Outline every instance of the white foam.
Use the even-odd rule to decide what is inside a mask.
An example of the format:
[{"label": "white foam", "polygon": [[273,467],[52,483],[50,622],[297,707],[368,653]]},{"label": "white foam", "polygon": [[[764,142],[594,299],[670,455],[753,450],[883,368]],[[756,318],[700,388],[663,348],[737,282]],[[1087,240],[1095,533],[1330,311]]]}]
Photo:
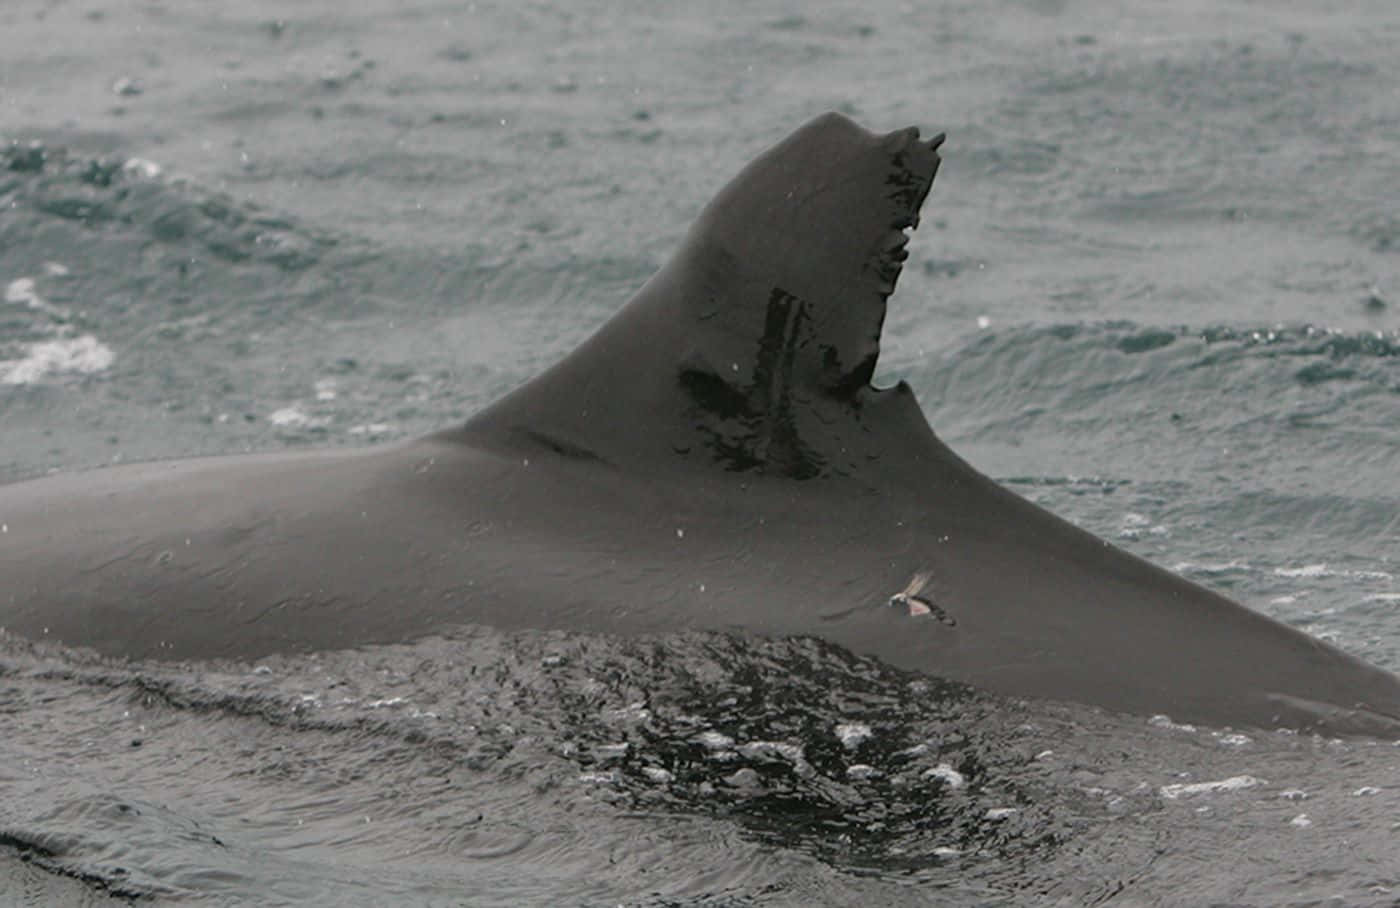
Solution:
[{"label": "white foam", "polygon": [[1148,724],[1154,727],[1186,732],[1196,732],[1196,726],[1190,724],[1176,723],[1168,716],[1164,714],[1152,715],[1148,720]]},{"label": "white foam", "polygon": [[1177,573],[1197,573],[1213,575],[1230,573],[1238,571],[1248,571],[1250,567],[1238,561],[1232,561],[1220,563],[1201,563],[1184,561],[1173,564],[1172,570]]},{"label": "white foam", "polygon": [[872,730],[868,725],[861,723],[847,723],[838,725],[835,730],[835,735],[846,749],[853,749],[872,736]]},{"label": "white foam", "polygon": [[38,298],[34,286],[34,279],[30,277],[22,277],[12,281],[6,286],[5,295],[5,301],[14,304],[24,304],[29,305]]},{"label": "white foam", "polygon": [[274,425],[281,427],[301,427],[310,424],[310,417],[303,411],[296,407],[285,407],[272,412],[268,417],[269,421]]},{"label": "white foam", "polygon": [[23,346],[24,352],[20,359],[0,361],[0,384],[22,385],[35,383],[46,376],[59,373],[90,374],[100,372],[110,367],[115,357],[114,352],[91,335],[84,335],[79,337],[37,342]]},{"label": "white foam", "polygon": [[740,745],[737,749],[742,756],[749,759],[778,758],[795,763],[805,759],[804,749],[799,745],[782,742],[764,741],[757,741]]},{"label": "white foam", "polygon": [[579,775],[578,779],[581,783],[599,785],[611,785],[616,784],[621,781],[620,776],[615,772],[586,772]]},{"label": "white foam", "polygon": [[1161,786],[1158,791],[1163,798],[1175,800],[1181,797],[1241,790],[1264,784],[1263,780],[1247,775],[1243,775],[1210,782],[1173,784]]},{"label": "white foam", "polygon": [[1170,536],[1170,531],[1165,525],[1155,524],[1145,515],[1136,512],[1128,511],[1121,516],[1117,532],[1120,538],[1138,539],[1145,535],[1160,537]]},{"label": "white foam", "polygon": [[1296,568],[1277,568],[1272,572],[1277,576],[1291,578],[1312,578],[1330,576],[1332,572],[1326,563],[1315,563]]},{"label": "white foam", "polygon": [[951,788],[962,788],[966,783],[966,777],[947,763],[940,763],[939,765],[924,771],[922,775],[925,778],[936,778],[940,779]]},{"label": "white foam", "polygon": [[160,165],[147,159],[137,158],[131,158],[123,164],[123,171],[126,175],[148,179],[155,179],[163,170]]},{"label": "white foam", "polygon": [[1368,570],[1343,570],[1335,569],[1325,563],[1316,563],[1294,568],[1274,568],[1273,575],[1288,578],[1319,578],[1339,576],[1351,579],[1366,580],[1387,580],[1392,579],[1394,575],[1386,571]]},{"label": "white foam", "polygon": [[734,738],[712,730],[707,730],[699,734],[695,740],[708,750],[715,751],[731,748],[734,744]]},{"label": "white foam", "polygon": [[624,759],[630,751],[630,743],[625,741],[615,744],[600,745],[593,748],[592,752],[595,758],[604,762]]},{"label": "white foam", "polygon": [[35,280],[31,277],[20,277],[7,284],[5,289],[4,298],[7,303],[26,306],[31,309],[42,312],[57,318],[66,318],[67,314],[65,310],[48,302],[39,295],[35,287]]}]

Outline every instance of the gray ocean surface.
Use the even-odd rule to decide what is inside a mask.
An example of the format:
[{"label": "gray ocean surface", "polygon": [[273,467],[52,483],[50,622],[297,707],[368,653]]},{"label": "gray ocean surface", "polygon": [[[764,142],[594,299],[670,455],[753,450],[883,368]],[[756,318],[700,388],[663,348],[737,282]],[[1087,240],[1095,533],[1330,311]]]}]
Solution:
[{"label": "gray ocean surface", "polygon": [[[0,29],[0,481],[142,459],[401,440],[454,424],[572,349],[662,264],[708,198],[754,155],[812,116],[834,108],[872,129],[947,130],[944,161],[887,317],[877,384],[908,380],[939,436],[989,476],[1098,535],[1394,671],[1400,667],[1400,6],[1388,0],[1269,4],[1242,0],[751,3],[179,2],[6,0]],[[242,663],[130,664],[0,636],[0,906],[112,902],[222,905],[1400,905],[1400,744],[1191,727],[1060,704],[999,700],[900,672],[819,642],[688,634],[642,640],[466,627],[416,644]]]}]

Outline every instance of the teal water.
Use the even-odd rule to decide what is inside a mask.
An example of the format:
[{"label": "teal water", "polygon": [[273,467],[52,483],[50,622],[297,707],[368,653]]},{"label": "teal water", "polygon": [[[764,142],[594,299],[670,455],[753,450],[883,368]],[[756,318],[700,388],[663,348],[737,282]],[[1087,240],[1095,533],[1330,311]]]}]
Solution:
[{"label": "teal water", "polygon": [[[949,132],[943,164],[887,321],[878,381],[909,380],[938,434],[986,473],[1093,532],[1383,665],[1400,671],[1400,59],[1400,12],[1382,2],[1276,9],[1243,2],[742,5],[566,5],[253,3],[219,9],[147,2],[83,7],[24,1],[0,13],[0,479],[156,457],[389,441],[453,424],[571,349],[664,261],[709,195],[752,156],[813,114],[836,108],[882,131],[909,124]],[[779,645],[664,641],[648,653],[621,641],[480,634],[465,657],[437,644],[218,672],[90,665],[73,654],[6,650],[5,847],[57,872],[105,880],[118,893],[250,903],[739,904],[1093,901],[1279,903],[1283,897],[1383,904],[1400,890],[1393,836],[1400,776],[1394,751],[1278,737],[1251,740],[1033,706],[985,707],[929,697],[875,665]],[[1171,799],[1164,786],[1242,778],[1259,783]],[[964,788],[921,775],[944,764],[970,767]],[[707,730],[736,739],[735,758],[694,742]],[[848,750],[834,729],[865,723],[872,742]],[[749,743],[802,746],[811,775],[788,756]],[[793,681],[785,694],[764,677],[775,664]],[[550,645],[573,653],[555,679]]]}]

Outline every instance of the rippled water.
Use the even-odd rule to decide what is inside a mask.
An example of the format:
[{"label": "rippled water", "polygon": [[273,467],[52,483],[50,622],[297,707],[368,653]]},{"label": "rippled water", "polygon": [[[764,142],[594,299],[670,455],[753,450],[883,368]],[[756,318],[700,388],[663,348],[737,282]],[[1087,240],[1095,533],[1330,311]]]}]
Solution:
[{"label": "rippled water", "polygon": [[[937,433],[988,474],[1102,536],[1390,668],[1400,670],[1400,275],[1400,13],[1383,1],[1280,10],[1248,3],[719,6],[418,4],[248,3],[220,9],[148,2],[77,6],[19,0],[0,11],[0,478],[156,457],[393,440],[452,424],[570,349],[662,262],[711,193],[758,151],[819,111],[838,108],[872,128],[947,129],[945,160],[887,320],[880,379],[911,381]],[[676,905],[1312,902],[1392,904],[1399,892],[1400,751],[1391,746],[1182,727],[1045,704],[1007,703],[897,672],[818,643],[685,636],[648,641],[472,630],[407,646],[241,665],[117,665],[7,639],[0,648],[0,897],[23,905],[153,895],[171,902]]]}]

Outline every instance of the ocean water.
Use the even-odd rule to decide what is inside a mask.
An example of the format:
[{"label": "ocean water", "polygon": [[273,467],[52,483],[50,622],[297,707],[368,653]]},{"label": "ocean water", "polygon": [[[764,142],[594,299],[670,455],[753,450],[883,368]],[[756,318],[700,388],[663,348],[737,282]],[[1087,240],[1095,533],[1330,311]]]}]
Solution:
[{"label": "ocean water", "polygon": [[[572,349],[665,260],[708,197],[751,157],[811,116],[835,108],[873,129],[947,130],[944,161],[887,318],[877,383],[909,380],[938,435],[990,476],[1096,534],[1395,671],[1400,668],[1400,38],[1400,8],[1391,3],[1076,2],[740,4],[238,3],[9,1],[0,22],[0,480],[162,457],[385,442],[451,425]],[[411,645],[238,664],[122,664],[8,638],[0,644],[0,904],[71,904],[151,898],[169,904],[774,905],[819,904],[1395,904],[1400,898],[1400,747],[1116,717],[1078,706],[996,700],[809,641],[688,635],[642,640],[467,628]]]}]

